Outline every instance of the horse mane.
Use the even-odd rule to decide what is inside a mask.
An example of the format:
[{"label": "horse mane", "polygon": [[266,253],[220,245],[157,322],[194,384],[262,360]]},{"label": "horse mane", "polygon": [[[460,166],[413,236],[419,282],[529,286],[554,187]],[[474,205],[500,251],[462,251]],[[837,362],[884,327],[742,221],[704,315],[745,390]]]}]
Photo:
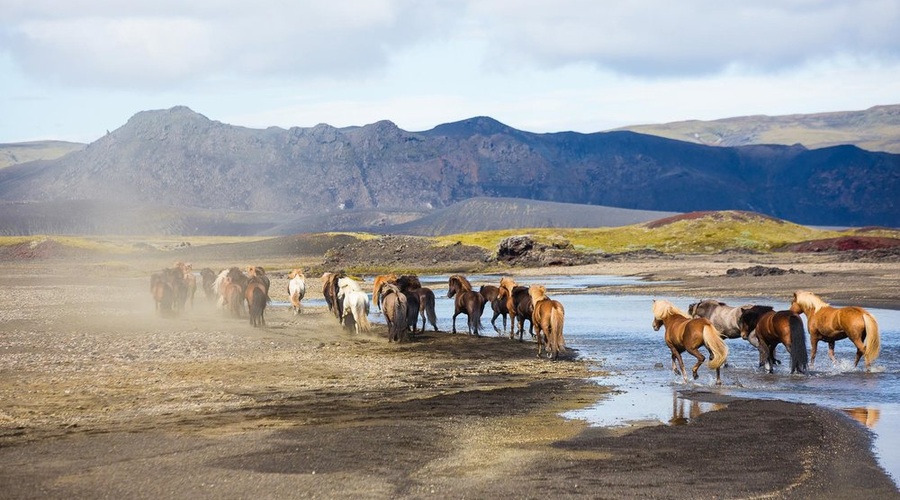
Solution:
[{"label": "horse mane", "polygon": [[661,300],[654,300],[653,305],[653,314],[656,319],[661,319],[673,315],[679,315],[690,320],[690,316],[682,311],[669,301],[660,299]]},{"label": "horse mane", "polygon": [[511,292],[512,290],[517,284],[512,278],[508,277],[504,277],[500,279],[500,288],[505,288],[509,290]]},{"label": "horse mane", "polygon": [[812,308],[816,311],[824,307],[827,307],[831,304],[829,304],[811,292],[799,290],[794,293],[794,301],[796,302],[805,308]]},{"label": "horse mane", "polygon": [[534,304],[536,304],[541,301],[547,299],[546,290],[545,286],[541,285],[534,285],[529,288],[529,294],[531,297]]},{"label": "horse mane", "polygon": [[453,275],[448,279],[451,281],[456,281],[461,287],[465,291],[472,291],[472,287],[469,281],[464,276],[460,275]]},{"label": "horse mane", "polygon": [[290,273],[288,277],[290,279],[292,279],[296,277],[300,277],[301,279],[305,279],[305,276],[301,269],[293,269]]}]

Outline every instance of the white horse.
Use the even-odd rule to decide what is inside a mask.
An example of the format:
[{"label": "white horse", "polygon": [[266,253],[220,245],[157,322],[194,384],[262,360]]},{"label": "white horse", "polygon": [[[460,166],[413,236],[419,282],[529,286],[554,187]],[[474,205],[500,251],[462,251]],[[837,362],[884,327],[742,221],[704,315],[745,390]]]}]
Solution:
[{"label": "white horse", "polygon": [[213,289],[217,297],[217,306],[220,308],[225,308],[226,300],[225,294],[226,286],[230,283],[226,280],[230,269],[223,269],[217,276],[213,284]]},{"label": "white horse", "polygon": [[305,295],[306,289],[305,277],[300,269],[293,269],[289,275],[290,280],[288,286],[288,290],[294,314],[295,315],[300,314],[301,310],[301,302]]},{"label": "white horse", "polygon": [[354,320],[356,333],[367,332],[370,330],[370,323],[368,319],[369,309],[369,298],[367,294],[363,292],[359,283],[353,279],[344,277],[338,280],[339,289],[337,299],[343,301],[343,317],[340,319],[343,325],[346,317],[352,315]]}]

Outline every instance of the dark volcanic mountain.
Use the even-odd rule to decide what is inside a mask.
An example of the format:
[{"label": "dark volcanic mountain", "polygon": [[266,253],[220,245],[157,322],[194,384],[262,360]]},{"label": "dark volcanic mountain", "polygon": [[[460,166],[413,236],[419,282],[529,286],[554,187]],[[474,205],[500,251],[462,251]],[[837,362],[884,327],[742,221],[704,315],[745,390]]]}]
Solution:
[{"label": "dark volcanic mountain", "polygon": [[215,122],[182,106],[167,110],[140,112],[125,125],[81,150],[53,161],[33,162],[0,169],[0,201],[102,200],[106,202],[151,204],[198,209],[287,213],[302,216],[365,209],[419,211],[442,208],[473,197],[502,197],[676,212],[728,209],[752,210],[801,223],[825,225],[898,225],[900,218],[896,194],[900,188],[900,155],[868,152],[850,145],[810,150],[799,146],[710,147],[629,132],[537,134],[516,130],[484,116],[440,126],[425,132],[407,132],[386,121],[360,127],[338,128],[333,127],[248,129]]}]

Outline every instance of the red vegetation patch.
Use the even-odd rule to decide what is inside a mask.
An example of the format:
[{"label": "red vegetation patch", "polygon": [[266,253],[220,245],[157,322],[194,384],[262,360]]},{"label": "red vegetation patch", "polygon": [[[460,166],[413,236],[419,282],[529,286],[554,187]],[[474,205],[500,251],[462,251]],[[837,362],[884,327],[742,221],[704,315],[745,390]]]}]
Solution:
[{"label": "red vegetation patch", "polygon": [[836,251],[867,250],[900,248],[900,239],[883,237],[855,236],[847,236],[843,237],[807,241],[785,246],[781,250],[796,252],[819,252]]},{"label": "red vegetation patch", "polygon": [[717,221],[750,222],[757,220],[766,220],[781,223],[785,223],[781,219],[749,211],[695,211],[660,219],[646,223],[647,228],[653,229],[665,226],[683,220],[693,220],[707,218]]}]

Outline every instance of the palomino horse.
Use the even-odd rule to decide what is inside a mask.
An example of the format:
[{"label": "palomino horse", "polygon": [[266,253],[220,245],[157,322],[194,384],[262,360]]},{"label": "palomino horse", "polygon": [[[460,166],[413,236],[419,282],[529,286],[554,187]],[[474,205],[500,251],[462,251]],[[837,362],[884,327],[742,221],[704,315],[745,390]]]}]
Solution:
[{"label": "palomino horse", "polygon": [[720,369],[726,362],[728,354],[728,348],[710,321],[704,318],[692,318],[666,300],[654,300],[652,308],[654,319],[651,325],[656,332],[661,326],[665,325],[665,341],[671,352],[673,372],[682,374],[685,384],[688,380],[681,353],[686,351],[696,357],[698,361],[692,368],[693,379],[698,379],[698,370],[705,358],[698,348],[705,345],[711,356],[708,366],[716,371],[716,384],[721,384]]},{"label": "palomino horse", "polygon": [[395,341],[400,342],[409,340],[408,315],[408,308],[407,297],[393,284],[387,283],[382,286],[381,306],[388,326],[388,336],[389,342]]},{"label": "palomino horse", "polygon": [[545,343],[549,359],[557,359],[560,352],[565,352],[565,344],[563,333],[565,311],[561,303],[546,296],[545,286],[535,285],[529,288],[529,292],[533,305],[533,322],[538,344],[538,357],[541,357]]},{"label": "palomino horse", "polygon": [[391,274],[379,275],[374,278],[372,301],[378,308],[380,312],[381,309],[381,290],[383,285],[387,283],[395,283],[397,279],[397,275],[392,273]]},{"label": "palomino horse", "polygon": [[341,300],[343,304],[342,323],[347,327],[347,316],[352,317],[356,333],[367,332],[370,330],[370,323],[368,319],[369,307],[369,299],[367,294],[361,290],[359,283],[350,278],[340,278],[339,285],[338,300]]},{"label": "palomino horse", "polygon": [[264,316],[265,309],[269,299],[266,289],[266,281],[260,275],[255,275],[249,279],[244,293],[248,305],[250,325],[254,327],[265,326],[266,324]]},{"label": "palomino horse", "polygon": [[[491,324],[495,331],[498,335],[506,333],[507,325],[507,318],[512,316],[509,312],[506,298],[500,299],[500,288],[493,285],[483,285],[478,292],[484,297],[486,303],[491,304],[493,314],[491,320]],[[503,330],[498,329],[495,322],[498,317],[502,317],[503,326]],[[514,322],[510,320],[511,328]],[[510,334],[512,335],[512,329]]]},{"label": "palomino horse", "polygon": [[794,313],[806,315],[811,344],[810,365],[814,363],[818,342],[823,339],[828,345],[829,357],[835,362],[834,343],[838,340],[849,338],[857,348],[854,366],[858,366],[859,359],[864,357],[867,371],[880,353],[880,337],[877,323],[874,317],[863,308],[854,306],[838,308],[833,307],[811,292],[805,291],[796,291],[789,309]]},{"label": "palomino horse", "polygon": [[760,360],[760,366],[765,366],[767,372],[772,374],[775,361],[774,355],[775,349],[779,343],[783,344],[790,354],[791,360],[791,373],[806,373],[808,368],[808,362],[805,333],[802,320],[797,314],[790,311],[781,311],[775,312],[772,307],[757,305],[744,311],[740,319],[742,338],[747,339],[751,331],[755,331],[757,337]]},{"label": "palomino horse", "polygon": [[301,310],[301,302],[305,295],[306,291],[306,287],[305,276],[301,269],[293,269],[289,275],[288,292],[294,315],[300,314]]},{"label": "palomino horse", "polygon": [[468,318],[468,333],[480,336],[481,320],[485,303],[484,299],[481,294],[473,291],[470,283],[464,276],[458,275],[451,275],[448,281],[448,298],[455,298],[452,333],[457,333],[455,321],[459,314],[466,314]]}]

